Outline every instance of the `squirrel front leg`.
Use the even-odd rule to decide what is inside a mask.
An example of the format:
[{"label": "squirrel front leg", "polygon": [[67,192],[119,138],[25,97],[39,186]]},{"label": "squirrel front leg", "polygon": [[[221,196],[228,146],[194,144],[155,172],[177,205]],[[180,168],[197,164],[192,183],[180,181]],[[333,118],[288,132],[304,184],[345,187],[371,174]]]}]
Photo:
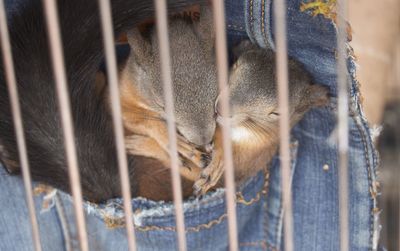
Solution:
[{"label": "squirrel front leg", "polygon": [[[154,139],[147,136],[140,135],[133,134],[125,136],[125,143],[126,149],[129,154],[134,155],[142,156],[159,160],[165,167],[170,167],[171,163],[169,155]],[[181,164],[184,168],[179,170],[181,175],[189,181],[194,182],[198,176],[201,169],[192,163],[187,161],[183,159]]]},{"label": "squirrel front leg", "polygon": [[[151,155],[158,156],[160,147],[165,153],[169,153],[169,141],[167,124],[155,113],[141,107],[130,106],[129,109],[123,109],[124,124],[125,128],[133,134],[146,136],[158,143],[159,147],[157,148],[149,148],[147,155]],[[200,168],[204,168],[208,161],[208,155],[199,150],[192,144],[179,134],[177,140],[178,154],[184,159],[191,162],[194,165]],[[190,165],[186,166],[190,168]],[[166,161],[161,160],[162,162]]]},{"label": "squirrel front leg", "polygon": [[[204,168],[208,161],[208,155],[197,149],[194,145],[189,142],[181,135],[177,135],[177,146],[178,154],[184,159],[188,160],[200,168]],[[169,153],[169,145],[168,128],[165,122],[161,122],[157,126],[151,125],[148,126],[146,130],[148,135],[156,141],[165,152]]]},{"label": "squirrel front leg", "polygon": [[194,185],[194,191],[196,195],[203,195],[212,188],[216,186],[220,180],[223,175],[224,171],[224,164],[223,160],[224,156],[223,143],[222,129],[218,125],[215,132],[214,141],[214,149],[211,161],[209,165],[201,172],[200,176]]}]

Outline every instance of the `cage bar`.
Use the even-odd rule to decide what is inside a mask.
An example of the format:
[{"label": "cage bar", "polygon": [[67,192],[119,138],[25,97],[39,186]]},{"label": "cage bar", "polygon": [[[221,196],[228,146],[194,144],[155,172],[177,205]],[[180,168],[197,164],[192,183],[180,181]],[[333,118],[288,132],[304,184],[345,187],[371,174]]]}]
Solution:
[{"label": "cage bar", "polygon": [[228,218],[230,250],[234,251],[238,250],[238,238],[236,210],[236,197],[234,175],[234,167],[232,154],[231,129],[229,117],[230,112],[229,101],[228,76],[228,57],[227,52],[226,29],[225,18],[224,1],[220,0],[214,0],[213,5],[214,9],[213,16],[215,26],[216,40],[216,52],[217,66],[219,90],[220,92],[219,101],[221,110],[222,124],[221,122],[223,139],[225,178],[226,198]]},{"label": "cage bar", "polygon": [[290,183],[291,176],[290,161],[290,138],[289,109],[288,66],[287,43],[286,18],[286,4],[284,0],[280,0],[274,2],[274,16],[276,35],[275,33],[276,43],[276,60],[277,74],[278,96],[279,113],[280,139],[280,159],[281,171],[282,193],[282,198],[284,218],[284,242],[285,250],[290,251],[294,251],[293,226],[293,218],[292,195]]},{"label": "cage bar", "polygon": [[12,56],[10,40],[7,25],[7,19],[3,0],[0,0],[0,30],[1,44],[6,80],[8,87],[11,108],[13,116],[14,126],[17,142],[20,163],[26,196],[26,200],[28,208],[32,230],[32,236],[34,247],[36,251],[42,251],[41,247],[39,229],[36,215],[32,189],[32,183],[28,158],[27,148],[25,138],[22,118],[18,95],[17,84],[15,73],[14,64]]},{"label": "cage bar", "polygon": [[347,0],[337,0],[337,7],[338,15],[337,22],[338,33],[337,36],[337,74],[338,96],[338,154],[339,162],[338,171],[339,175],[338,179],[339,195],[339,211],[340,233],[340,251],[349,251],[349,224],[348,226],[349,218],[349,196],[348,198],[349,190],[348,157],[349,140],[348,113],[349,108],[348,101],[349,84],[347,72],[347,65],[346,61],[347,49],[346,45],[347,41],[346,21],[347,19]]},{"label": "cage bar", "polygon": [[175,123],[174,106],[171,72],[171,68],[169,44],[168,31],[167,9],[165,0],[154,0],[156,12],[157,34],[159,39],[160,55],[161,70],[163,85],[165,104],[165,109],[167,116],[166,118],[168,127],[169,149],[169,153],[171,160],[171,170],[172,184],[173,188],[177,230],[178,240],[178,246],[180,251],[186,251],[186,241],[184,217],[181,181],[179,170],[179,164],[177,148],[177,136]]},{"label": "cage bar", "polygon": [[114,39],[111,8],[109,0],[99,0],[100,15],[102,26],[103,38],[108,81],[109,87],[113,121],[114,132],[116,141],[116,147],[121,184],[121,188],[124,204],[124,208],[126,223],[126,228],[128,239],[129,251],[136,251],[136,245],[132,211],[131,200],[131,196],[129,175],[128,164],[125,147],[124,138],[124,132],[122,120],[120,99],[119,96],[119,91],[117,67]]},{"label": "cage bar", "polygon": [[67,86],[67,81],[64,63],[63,49],[61,39],[56,2],[55,0],[43,0],[43,4],[44,8],[48,33],[48,37],[51,51],[51,57],[53,65],[53,69],[56,82],[56,88],[58,99],[65,144],[67,161],[69,172],[69,176],[71,184],[71,189],[73,197],[73,201],[76,220],[80,245],[82,251],[88,251],[88,244],[84,213],[81,187],[76,150],[74,140],[74,136],[72,118],[70,106],[69,94]]}]

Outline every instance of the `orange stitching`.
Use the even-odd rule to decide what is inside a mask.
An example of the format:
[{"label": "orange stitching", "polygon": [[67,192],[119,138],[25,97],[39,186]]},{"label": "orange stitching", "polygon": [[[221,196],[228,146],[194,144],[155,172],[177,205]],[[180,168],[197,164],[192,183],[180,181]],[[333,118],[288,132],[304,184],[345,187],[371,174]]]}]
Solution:
[{"label": "orange stitching", "polygon": [[250,0],[250,32],[253,37],[254,30],[253,23],[254,19],[253,14],[253,0]]},{"label": "orange stitching", "polygon": [[[260,200],[262,194],[266,194],[269,184],[269,170],[267,170],[265,177],[264,185],[262,190],[256,194],[256,196],[248,201],[245,200],[241,192],[237,192],[237,203],[247,206],[251,205]],[[112,228],[117,228],[125,226],[125,218],[114,218],[110,217],[100,210],[102,218],[103,218],[105,223],[107,227]],[[226,212],[225,214],[221,215],[218,219],[212,220],[210,222],[193,227],[186,228],[186,232],[198,232],[202,229],[208,229],[215,225],[220,224],[227,216]],[[176,227],[170,227],[148,226],[144,227],[136,226],[135,225],[135,229],[143,232],[148,231],[152,231],[156,230],[161,231],[176,231]]]},{"label": "orange stitching", "polygon": [[262,0],[262,11],[261,26],[261,30],[264,41],[264,43],[266,43],[267,45],[265,30],[265,0]]},{"label": "orange stitching", "polygon": [[[198,232],[202,229],[208,229],[212,227],[213,225],[220,224],[226,217],[227,219],[227,215],[226,213],[222,215],[218,218],[219,219],[213,220],[205,224],[201,224],[195,227],[188,227],[185,232]],[[176,231],[176,227],[164,227],[152,226],[140,227],[136,226],[135,229],[135,230],[144,231],[142,232],[155,230],[164,231]]]}]

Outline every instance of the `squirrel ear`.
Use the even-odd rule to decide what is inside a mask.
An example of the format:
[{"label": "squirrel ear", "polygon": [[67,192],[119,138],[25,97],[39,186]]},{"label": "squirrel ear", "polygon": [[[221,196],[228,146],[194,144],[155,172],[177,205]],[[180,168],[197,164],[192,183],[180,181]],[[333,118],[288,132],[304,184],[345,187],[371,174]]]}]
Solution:
[{"label": "squirrel ear", "polygon": [[313,107],[314,106],[323,106],[327,104],[329,100],[328,93],[328,88],[324,86],[318,85],[313,84],[308,87],[309,95],[309,99]]},{"label": "squirrel ear", "polygon": [[202,40],[204,40],[205,48],[210,51],[214,48],[215,36],[215,32],[213,22],[213,14],[211,8],[211,7],[202,5],[200,9],[200,18],[199,22],[195,23],[194,24],[195,29]]},{"label": "squirrel ear", "polygon": [[145,39],[137,27],[127,32],[127,36],[128,42],[131,48],[131,52],[133,56],[134,55],[136,60],[139,61],[143,61],[149,58],[149,56],[151,49],[150,43]]}]

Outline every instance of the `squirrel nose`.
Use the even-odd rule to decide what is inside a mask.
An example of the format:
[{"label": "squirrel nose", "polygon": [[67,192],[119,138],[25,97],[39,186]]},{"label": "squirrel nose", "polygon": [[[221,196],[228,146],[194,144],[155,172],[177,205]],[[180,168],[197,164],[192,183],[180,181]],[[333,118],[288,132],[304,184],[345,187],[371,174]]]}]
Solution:
[{"label": "squirrel nose", "polygon": [[209,137],[205,135],[201,135],[201,137],[199,134],[199,137],[193,137],[188,139],[190,142],[198,146],[203,146],[207,145],[212,142],[212,137]]}]

